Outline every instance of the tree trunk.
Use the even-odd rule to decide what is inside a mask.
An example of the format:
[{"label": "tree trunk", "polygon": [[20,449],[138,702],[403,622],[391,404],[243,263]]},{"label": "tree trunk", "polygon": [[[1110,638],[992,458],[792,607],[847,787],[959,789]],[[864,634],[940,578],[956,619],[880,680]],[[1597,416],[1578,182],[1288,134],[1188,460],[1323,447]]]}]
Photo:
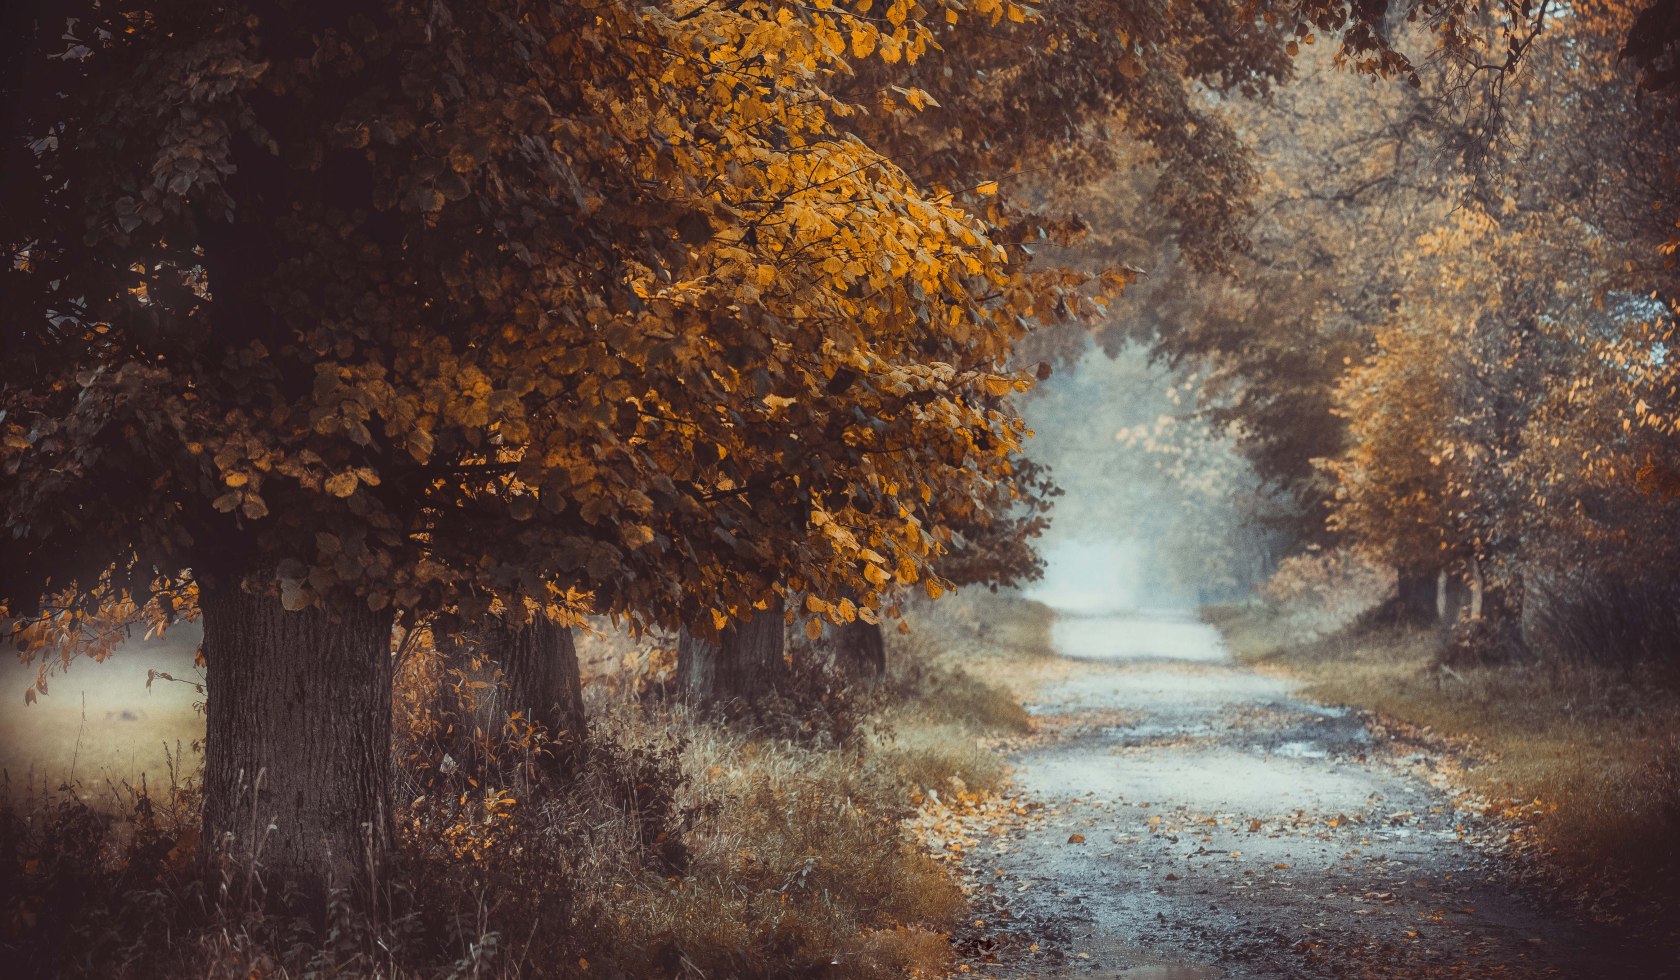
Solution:
[{"label": "tree trunk", "polygon": [[288,613],[275,598],[243,591],[238,575],[199,582],[207,688],[203,829],[204,853],[213,859],[225,853],[236,877],[255,871],[258,882],[235,877],[236,887],[259,884],[272,897],[294,887],[298,896],[319,906],[329,886],[357,889],[375,882],[391,843],[389,777],[392,702],[391,613],[370,611],[360,602]]},{"label": "tree trunk", "polygon": [[1443,624],[1449,627],[1456,623],[1468,602],[1468,590],[1464,580],[1457,574],[1444,570],[1438,575],[1437,592],[1437,619]]},{"label": "tree trunk", "polygon": [[677,679],[684,696],[693,703],[710,707],[720,707],[736,701],[751,706],[776,688],[787,672],[785,657],[785,628],[782,603],[778,597],[766,610],[756,612],[749,621],[730,623],[717,642],[703,639],[684,628],[679,637]]},{"label": "tree trunk", "polygon": [[1449,649],[1444,652],[1444,659],[1456,665],[1501,664],[1528,659],[1530,652],[1523,631],[1524,584],[1520,574],[1507,581],[1488,582],[1478,567],[1472,579],[1473,595],[1470,616],[1455,628]]},{"label": "tree trunk", "polygon": [[586,725],[581,686],[581,676],[574,640],[570,630],[540,616],[522,628],[501,630],[499,646],[486,652],[501,665],[506,686],[503,718],[515,711],[521,711],[535,724],[545,729],[551,740],[576,743],[584,737]]},{"label": "tree trunk", "polygon": [[1429,625],[1438,622],[1437,609],[1437,574],[1432,571],[1413,571],[1401,570],[1398,575],[1397,592],[1393,603],[1394,619],[1400,623],[1410,625]]},{"label": "tree trunk", "polygon": [[846,676],[872,683],[884,677],[886,670],[886,657],[883,632],[878,624],[866,623],[860,619],[835,628],[834,645],[835,660]]}]

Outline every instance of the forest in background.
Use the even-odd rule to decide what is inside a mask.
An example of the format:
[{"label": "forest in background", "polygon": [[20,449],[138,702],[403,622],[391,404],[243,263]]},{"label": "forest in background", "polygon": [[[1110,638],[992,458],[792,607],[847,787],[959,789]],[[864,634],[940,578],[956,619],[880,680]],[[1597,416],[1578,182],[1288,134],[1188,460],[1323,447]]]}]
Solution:
[{"label": "forest in background", "polygon": [[[780,976],[835,967],[861,977],[920,969],[960,906],[900,908],[894,896],[942,894],[897,835],[907,806],[994,780],[969,753],[975,736],[1021,724],[994,690],[882,633],[960,586],[1008,587],[1038,576],[1043,533],[1137,543],[1181,602],[1271,596],[1265,615],[1305,638],[1353,625],[1426,637],[1425,673],[1554,665],[1660,671],[1676,652],[1671,522],[1680,485],[1673,303],[1679,198],[1674,3],[1105,3],[522,4],[36,0],[5,13],[0,371],[1,616],[38,675],[31,701],[77,656],[107,657],[130,635],[200,619],[207,700],[203,768],[165,802],[139,795],[120,820],[50,794],[5,819],[7,943],[45,970],[341,973]],[[622,708],[587,703],[577,649],[594,616],[650,639],[623,660]],[[753,810],[791,791],[815,827],[856,819],[856,842],[794,845],[763,867]],[[921,772],[881,733],[946,687],[971,692],[927,744],[944,760]],[[654,918],[573,886],[591,874],[673,900]],[[694,790],[756,766],[787,774],[836,767],[817,782]],[[693,931],[719,916],[695,869],[711,874],[745,933]],[[619,828],[610,868],[582,862],[609,821]],[[823,846],[881,859],[854,875]],[[948,653],[986,640],[945,622]]]},{"label": "forest in background", "polygon": [[[1673,574],[1676,364],[1673,357],[1680,125],[1660,87],[1627,85],[1625,33],[1634,11],[1576,5],[1554,20],[1526,56],[1525,71],[1493,81],[1477,70],[1426,74],[1420,86],[1379,87],[1333,68],[1334,50],[1302,49],[1295,82],[1226,116],[1254,150],[1258,177],[1241,258],[1212,274],[1184,260],[1166,234],[1133,241],[1128,223],[1094,223],[1091,242],[1152,258],[1095,338],[1109,358],[1044,384],[1026,409],[1045,459],[1066,486],[1109,486],[1109,497],[1078,494],[1078,517],[1049,534],[1148,542],[1133,558],[1182,599],[1181,581],[1234,588],[1206,610],[1242,660],[1303,679],[1317,698],[1374,712],[1384,723],[1459,747],[1478,809],[1512,824],[1510,845],[1549,894],[1644,935],[1635,945],[1672,949],[1680,748],[1674,736],[1680,627]],[[1150,184],[1129,173],[1065,193],[1134,216]],[[1491,100],[1466,99],[1487,83]]]}]

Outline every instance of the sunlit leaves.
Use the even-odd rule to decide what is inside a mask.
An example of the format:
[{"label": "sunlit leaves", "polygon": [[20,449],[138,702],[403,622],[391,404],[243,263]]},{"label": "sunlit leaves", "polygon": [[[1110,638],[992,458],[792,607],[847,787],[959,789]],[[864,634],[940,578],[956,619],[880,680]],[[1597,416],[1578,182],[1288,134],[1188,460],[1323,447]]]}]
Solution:
[{"label": "sunlit leaves", "polygon": [[[196,23],[119,39],[147,72],[184,76],[220,58],[183,159],[235,160],[256,179],[222,193],[214,175],[119,205],[90,190],[89,205],[126,216],[121,290],[145,297],[149,314],[209,325],[184,355],[125,317],[90,324],[123,344],[65,344],[68,376],[87,374],[90,394],[75,405],[54,394],[50,375],[7,407],[32,413],[30,426],[6,425],[7,500],[29,500],[7,515],[47,563],[63,500],[98,498],[96,473],[134,473],[153,496],[101,510],[99,543],[163,529],[142,551],[110,547],[99,560],[146,568],[195,568],[227,547],[260,566],[249,582],[293,609],[344,596],[404,614],[523,615],[563,594],[639,621],[726,623],[776,587],[825,597],[828,619],[880,618],[907,584],[931,580],[961,525],[984,526],[984,501],[1012,480],[1024,430],[1007,401],[1029,383],[1003,366],[1034,305],[987,220],[950,195],[925,189],[890,157],[838,123],[862,111],[830,90],[863,60],[908,68],[933,50],[928,8],[907,0],[867,3],[632,5],[604,2],[507,14],[496,2],[459,11],[445,36],[398,12],[376,40],[355,32],[315,63],[253,62],[246,45],[284,45],[288,24]],[[115,188],[155,162],[121,149],[169,144],[179,104],[119,77],[124,102],[87,165]],[[184,295],[136,274],[178,261],[180,241],[192,257],[195,288]],[[213,222],[167,224],[190,197],[216,205]],[[899,85],[892,94],[916,113],[940,106],[922,85]],[[93,454],[144,417],[134,453]],[[286,127],[285,151],[231,135]],[[237,258],[229,234],[264,241],[260,259]],[[77,256],[92,280],[111,273],[97,252]],[[62,437],[32,420],[66,417]],[[327,108],[311,99],[328,88],[343,96]],[[146,372],[122,373],[138,350]]]}]

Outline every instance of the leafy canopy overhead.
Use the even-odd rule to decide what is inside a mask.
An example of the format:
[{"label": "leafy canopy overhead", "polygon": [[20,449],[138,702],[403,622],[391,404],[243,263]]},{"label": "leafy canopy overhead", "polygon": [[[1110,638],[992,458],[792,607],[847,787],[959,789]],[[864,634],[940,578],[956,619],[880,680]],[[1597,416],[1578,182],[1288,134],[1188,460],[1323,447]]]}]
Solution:
[{"label": "leafy canopy overhead", "polygon": [[875,617],[890,590],[929,575],[957,520],[985,523],[984,506],[1010,480],[1024,427],[1008,403],[1029,381],[1002,368],[1033,307],[987,227],[946,194],[932,195],[836,121],[856,111],[824,88],[849,58],[918,59],[929,33],[896,5],[886,19],[752,2],[729,5],[256,3],[232,8],[181,1],[131,15],[89,5],[23,104],[23,128],[37,137],[7,203],[6,340],[0,477],[9,541],[3,594],[20,614],[63,592],[65,616],[138,596],[181,575],[255,575],[293,608],[351,597],[378,609],[486,611],[579,603],[659,622],[724,620],[781,585],[834,598],[834,618]]}]

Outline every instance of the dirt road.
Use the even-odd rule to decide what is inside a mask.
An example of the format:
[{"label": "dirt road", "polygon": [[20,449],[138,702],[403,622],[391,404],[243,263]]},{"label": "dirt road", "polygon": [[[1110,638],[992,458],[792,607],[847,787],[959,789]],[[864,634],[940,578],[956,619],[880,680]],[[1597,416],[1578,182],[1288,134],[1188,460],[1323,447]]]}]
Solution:
[{"label": "dirt road", "polygon": [[1493,832],[1422,777],[1434,764],[1429,751],[1376,739],[1360,717],[1299,699],[1287,681],[1234,665],[1214,629],[1188,618],[1062,617],[1054,638],[1070,669],[1029,705],[1041,732],[1009,752],[1026,816],[970,849],[964,866],[978,899],[976,924],[959,940],[970,974],[1004,977],[1192,978],[1510,976],[1633,977],[1647,975],[1620,967],[1565,918],[1542,912],[1505,879],[1501,860],[1477,842]]}]

